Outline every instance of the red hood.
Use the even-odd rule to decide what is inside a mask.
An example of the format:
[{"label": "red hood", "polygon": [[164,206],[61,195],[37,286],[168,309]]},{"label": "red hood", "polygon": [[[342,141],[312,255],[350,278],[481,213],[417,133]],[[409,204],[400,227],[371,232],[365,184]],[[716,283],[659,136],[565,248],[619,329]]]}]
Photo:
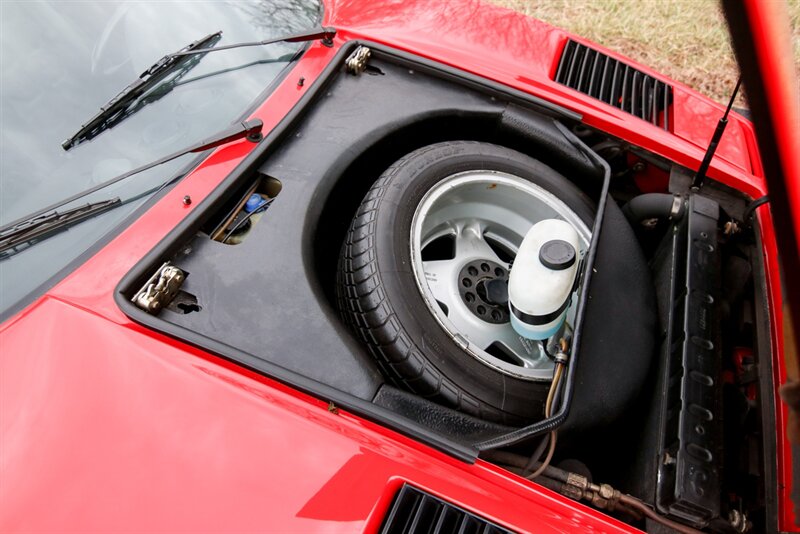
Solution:
[{"label": "red hood", "polygon": [[[646,139],[653,136],[669,146],[664,155],[692,168],[691,159],[678,157],[682,151],[700,159],[725,108],[693,90],[623,56],[542,22],[513,11],[474,0],[463,2],[424,0],[380,0],[369,2],[367,8],[360,0],[329,0],[326,23],[334,26],[350,38],[361,38],[382,43],[442,62],[538,95],[585,115],[585,121],[612,133],[621,128],[629,134],[625,138],[651,149]],[[625,113],[556,83],[553,79],[562,48],[568,37],[583,42],[674,86],[673,138],[658,128],[632,119]],[[717,152],[717,163],[724,159],[728,171],[761,176],[751,123],[733,114]]]}]

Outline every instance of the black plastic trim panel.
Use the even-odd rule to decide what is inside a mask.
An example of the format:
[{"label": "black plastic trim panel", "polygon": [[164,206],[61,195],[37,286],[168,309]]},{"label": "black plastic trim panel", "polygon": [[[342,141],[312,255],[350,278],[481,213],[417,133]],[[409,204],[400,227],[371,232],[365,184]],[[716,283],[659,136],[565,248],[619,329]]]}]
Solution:
[{"label": "black plastic trim panel", "polygon": [[755,238],[752,256],[755,302],[756,345],[755,350],[758,369],[759,390],[758,395],[761,412],[764,469],[762,474],[765,491],[766,521],[766,532],[776,532],[778,528],[779,503],[776,493],[778,476],[777,471],[777,447],[774,423],[777,419],[776,408],[774,401],[775,395],[773,379],[772,344],[770,335],[771,323],[765,267],[764,248],[761,238],[762,232],[759,222],[755,222],[753,231]]},{"label": "black plastic trim panel", "polygon": [[672,100],[672,86],[640,71],[597,50],[570,39],[565,46],[556,72],[555,81],[606,103],[669,131],[669,107]]},{"label": "black plastic trim panel", "polygon": [[246,183],[256,174],[264,158],[274,150],[298,122],[341,70],[346,58],[360,45],[368,46],[376,56],[394,59],[397,63],[441,79],[457,81],[462,85],[480,89],[489,96],[496,96],[534,108],[545,114],[573,121],[580,121],[580,115],[524,93],[456,69],[369,42],[350,41],[344,45],[298,103],[286,116],[234,170],[214,190],[121,280],[115,293],[115,301],[122,311],[133,320],[149,328],[186,342],[284,383],[302,392],[329,401],[366,419],[376,421],[463,460],[473,462],[477,456],[477,450],[473,447],[442,436],[431,430],[372,403],[222,343],[181,326],[172,324],[135,307],[129,300],[164,260],[172,257],[197,234],[198,229]]},{"label": "black plastic trim panel", "polygon": [[714,201],[698,195],[691,195],[686,215],[675,227],[669,238],[671,283],[669,298],[669,319],[663,356],[666,360],[661,385],[662,400],[661,433],[656,499],[659,510],[701,527],[720,515],[721,441],[721,354],[719,305],[720,255],[717,240],[717,226],[719,218],[719,205]]}]

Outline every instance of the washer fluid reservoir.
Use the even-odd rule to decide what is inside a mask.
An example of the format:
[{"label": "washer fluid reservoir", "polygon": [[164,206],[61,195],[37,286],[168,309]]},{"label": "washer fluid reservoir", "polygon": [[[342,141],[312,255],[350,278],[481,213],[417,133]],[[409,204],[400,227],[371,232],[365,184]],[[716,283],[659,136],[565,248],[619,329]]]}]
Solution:
[{"label": "washer fluid reservoir", "polygon": [[579,237],[572,225],[560,219],[546,219],[535,224],[527,233],[518,251],[509,276],[508,292],[511,324],[520,336],[534,340],[547,339],[557,332],[565,320],[578,273],[579,262]]}]

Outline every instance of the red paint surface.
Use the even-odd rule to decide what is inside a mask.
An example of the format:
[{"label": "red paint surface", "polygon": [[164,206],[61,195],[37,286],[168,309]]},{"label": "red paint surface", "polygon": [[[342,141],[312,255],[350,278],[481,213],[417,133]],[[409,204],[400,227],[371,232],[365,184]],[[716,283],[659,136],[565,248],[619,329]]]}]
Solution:
[{"label": "red paint surface", "polygon": [[86,312],[54,297],[47,297],[4,333],[4,346],[26,347],[25,357],[0,358],[0,397],[3,403],[2,531],[197,531],[354,532],[379,523],[393,493],[405,479],[504,524],[541,532],[590,529],[617,530],[618,522],[601,517],[533,485],[516,480],[491,466],[464,464],[345,413],[331,414],[326,403],[300,394],[220,360],[132,327],[110,328],[106,318]]},{"label": "red paint surface", "polygon": [[[221,148],[112,242],[27,309],[0,327],[0,530],[79,531],[229,531],[262,530],[291,532],[376,530],[395,490],[406,480],[499,523],[525,532],[610,531],[629,527],[485,463],[466,465],[388,430],[345,413],[330,414],[325,403],[137,325],[121,313],[111,297],[117,282],[218,184],[255,145],[242,140]],[[694,169],[705,151],[695,141],[714,128],[712,112],[682,133],[683,139],[553,83],[549,78],[566,33],[502,9],[467,3],[395,0],[364,2],[345,0],[328,5],[325,23],[341,28],[333,50],[314,44],[278,89],[252,115],[263,120],[265,133],[274,127],[314,81],[344,41],[355,37],[377,41],[467,70],[584,113],[586,122]],[[758,198],[764,191],[763,179],[749,173],[749,158],[735,137],[734,147],[713,163],[709,175]],[[775,359],[780,362],[780,298],[774,240],[767,209],[761,209],[773,315]],[[745,146],[751,146],[747,124],[741,130]],[[188,193],[195,200],[188,208],[180,201]],[[779,463],[783,481],[787,465]]]},{"label": "red paint surface", "polygon": [[[800,258],[800,127],[800,89],[792,63],[789,31],[785,10],[774,4],[752,0],[746,0],[743,5],[751,24],[751,36],[755,50],[755,60],[763,80],[769,117],[784,175],[785,198],[781,199],[790,214],[789,221],[780,221],[793,229],[795,249],[787,245],[793,242],[783,234],[784,247],[779,253],[784,257]],[[791,477],[793,462],[800,461],[797,457],[792,458],[791,447],[786,430],[788,422],[788,408],[777,396],[775,400],[778,419],[776,426],[778,448],[777,459],[779,474],[779,526],[785,530],[800,531],[800,517],[796,517],[790,498],[793,490]],[[785,358],[791,357],[783,347],[783,313],[782,297],[775,284],[772,288],[774,337],[777,341],[774,370],[774,384],[784,384],[787,379]],[[770,272],[777,278],[780,261],[776,237],[772,232],[766,232],[764,246]],[[800,295],[795,291],[787,295],[787,304],[791,306],[795,329],[800,325]],[[761,207],[759,214],[763,226],[771,229],[773,223],[771,209]],[[796,277],[797,273],[784,271],[784,277]]]},{"label": "red paint surface", "polygon": [[[765,84],[766,97],[769,103],[769,113],[773,126],[783,169],[785,174],[786,203],[789,207],[795,237],[800,238],[800,127],[800,87],[790,58],[791,54],[789,28],[782,16],[786,16],[786,11],[755,0],[747,0],[744,4],[749,18],[755,22],[752,26],[752,37],[756,52],[756,60],[763,80],[768,80]],[[793,254],[800,256],[800,249],[782,251],[783,254]],[[800,240],[796,245],[800,248]]]}]

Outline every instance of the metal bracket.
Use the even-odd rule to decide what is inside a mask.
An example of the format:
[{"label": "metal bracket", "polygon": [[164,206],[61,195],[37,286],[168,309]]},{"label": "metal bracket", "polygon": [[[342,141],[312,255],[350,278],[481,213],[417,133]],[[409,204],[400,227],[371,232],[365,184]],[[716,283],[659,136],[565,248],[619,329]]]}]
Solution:
[{"label": "metal bracket", "polygon": [[132,299],[132,302],[141,309],[149,313],[156,313],[161,309],[168,305],[175,296],[179,290],[186,277],[185,273],[180,269],[172,265],[166,261],[148,280]]},{"label": "metal bracket", "polygon": [[348,71],[354,75],[359,75],[366,69],[368,61],[371,55],[371,50],[364,46],[360,46],[346,59],[345,63]]}]

